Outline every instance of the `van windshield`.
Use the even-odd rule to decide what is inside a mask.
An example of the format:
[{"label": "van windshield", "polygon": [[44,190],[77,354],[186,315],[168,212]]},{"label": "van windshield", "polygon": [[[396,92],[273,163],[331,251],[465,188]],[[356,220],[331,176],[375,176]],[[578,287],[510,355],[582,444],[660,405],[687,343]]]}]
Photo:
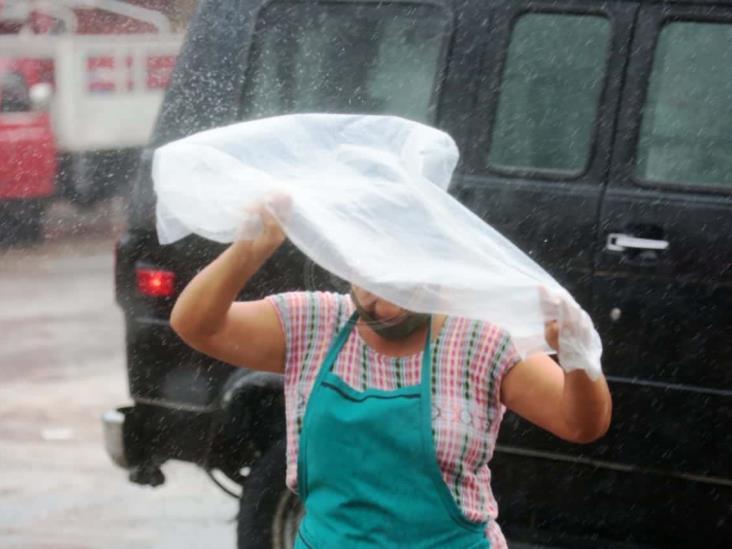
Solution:
[{"label": "van windshield", "polygon": [[23,112],[31,111],[31,103],[28,88],[24,79],[21,75],[14,73],[0,73],[0,113]]},{"label": "van windshield", "polygon": [[430,123],[434,121],[436,96],[443,67],[447,40],[450,34],[450,15],[436,6],[408,4],[385,4],[323,3],[291,4],[282,2],[271,4],[263,11],[258,21],[242,103],[242,118],[249,119],[298,112],[316,112],[390,114]]}]

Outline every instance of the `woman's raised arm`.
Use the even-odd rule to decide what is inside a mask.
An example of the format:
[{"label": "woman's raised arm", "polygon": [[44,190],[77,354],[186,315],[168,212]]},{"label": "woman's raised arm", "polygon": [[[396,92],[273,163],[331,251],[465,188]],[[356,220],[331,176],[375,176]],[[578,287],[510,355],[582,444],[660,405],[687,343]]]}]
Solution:
[{"label": "woman's raised arm", "polygon": [[217,258],[194,277],[179,296],[171,313],[170,322],[172,329],[190,346],[203,353],[236,366],[281,373],[284,369],[285,353],[285,340],[274,307],[266,301],[235,302],[236,297],[248,281],[284,241],[285,235],[274,217],[265,210],[260,210],[263,230],[255,239],[236,241]]}]

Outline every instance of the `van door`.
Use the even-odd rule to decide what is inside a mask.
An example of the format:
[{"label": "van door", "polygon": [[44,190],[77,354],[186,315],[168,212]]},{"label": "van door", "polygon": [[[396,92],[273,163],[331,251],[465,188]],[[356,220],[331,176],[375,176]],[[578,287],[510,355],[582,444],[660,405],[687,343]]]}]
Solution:
[{"label": "van door", "polygon": [[[623,74],[629,50],[632,27],[638,8],[637,3],[567,0],[546,2],[506,1],[491,4],[493,11],[491,22],[475,30],[487,37],[483,66],[475,81],[480,95],[474,112],[472,145],[464,151],[464,175],[453,183],[452,192],[486,221],[523,249],[573,293],[585,308],[591,307],[593,255],[601,199],[609,167],[610,150]],[[510,414],[505,419],[492,463],[493,483],[500,509],[499,523],[512,541],[562,542],[572,536],[616,534],[597,514],[608,512],[608,507],[591,502],[596,466],[580,461],[595,452],[594,446],[569,445]]]},{"label": "van door", "polygon": [[483,66],[475,84],[479,87],[478,105],[474,113],[474,136],[470,148],[464,151],[464,177],[452,185],[454,194],[576,292],[581,303],[589,304],[593,246],[600,197],[608,165],[609,146],[621,72],[635,4],[565,0],[551,3],[506,1],[493,4],[493,19],[475,30],[488,37]]},{"label": "van door", "polygon": [[665,547],[724,546],[732,536],[732,257],[732,7],[665,5],[645,6],[640,13],[623,99],[612,169],[601,212],[593,286],[594,309],[606,347],[604,362],[614,399],[615,416],[603,458],[638,471],[627,483],[628,501],[640,508],[655,506],[656,511],[644,511],[653,521],[644,537]]}]

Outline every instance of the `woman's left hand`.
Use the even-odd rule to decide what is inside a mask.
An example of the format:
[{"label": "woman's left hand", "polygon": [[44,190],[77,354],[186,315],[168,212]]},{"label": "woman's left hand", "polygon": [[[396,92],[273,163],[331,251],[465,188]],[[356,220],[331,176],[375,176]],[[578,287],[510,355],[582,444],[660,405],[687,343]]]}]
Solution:
[{"label": "woman's left hand", "polygon": [[547,322],[545,326],[545,338],[550,347],[557,352],[559,364],[566,373],[581,369],[594,381],[602,377],[601,361],[602,345],[600,338],[589,315],[582,309],[568,296],[563,298],[553,295],[545,288],[541,286],[540,291],[541,306]]},{"label": "woman's left hand", "polygon": [[509,409],[538,426],[568,441],[582,443],[594,441],[608,430],[612,413],[612,402],[606,381],[603,377],[600,362],[602,344],[590,318],[572,299],[557,292],[552,295],[547,288],[540,288],[541,305],[545,316],[545,339],[549,346],[557,352],[557,361],[544,353],[536,353],[527,357],[510,369],[501,382],[501,400]]}]

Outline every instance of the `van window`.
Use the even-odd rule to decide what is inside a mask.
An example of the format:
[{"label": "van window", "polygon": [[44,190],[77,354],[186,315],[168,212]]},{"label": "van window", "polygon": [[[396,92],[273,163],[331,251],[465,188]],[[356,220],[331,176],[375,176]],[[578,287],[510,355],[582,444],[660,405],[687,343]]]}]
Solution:
[{"label": "van window", "polygon": [[636,174],[639,179],[676,184],[718,185],[723,184],[732,186],[732,90],[732,25],[714,23],[674,22],[668,24],[661,30],[657,44],[641,126],[637,151]]},{"label": "van window", "polygon": [[352,112],[374,114],[393,114],[419,121],[432,122],[434,118],[436,87],[444,62],[445,45],[449,34],[449,18],[446,12],[436,7],[411,4],[360,4],[344,3],[292,4],[278,3],[269,6],[259,19],[243,102],[243,118],[248,119],[297,112]]},{"label": "van window", "polygon": [[533,13],[524,15],[517,20],[513,29],[502,79],[488,158],[489,165],[497,167],[581,173],[587,165],[600,94],[603,86],[611,25],[603,16]]}]

